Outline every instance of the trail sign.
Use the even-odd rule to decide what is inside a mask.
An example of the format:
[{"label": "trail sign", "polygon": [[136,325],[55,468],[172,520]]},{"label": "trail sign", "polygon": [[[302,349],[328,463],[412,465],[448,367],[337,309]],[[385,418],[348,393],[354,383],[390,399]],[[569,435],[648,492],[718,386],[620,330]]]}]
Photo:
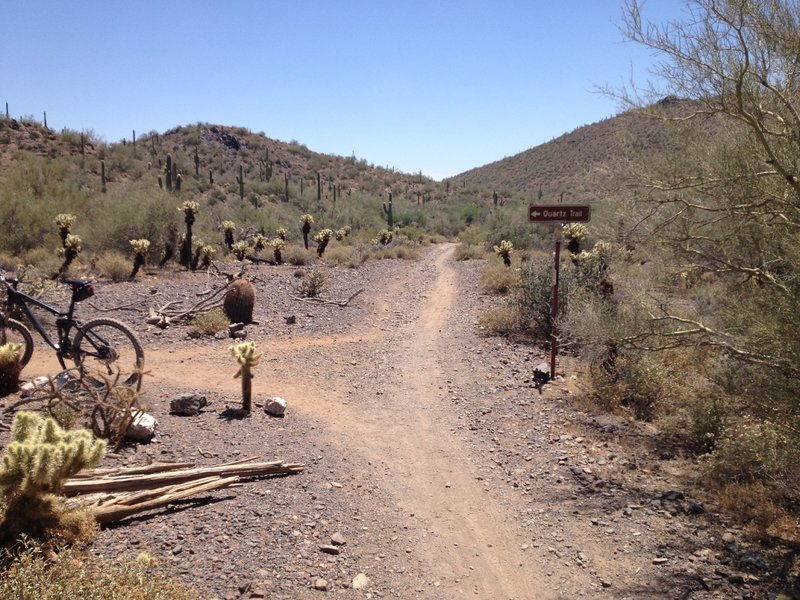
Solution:
[{"label": "trail sign", "polygon": [[589,222],[592,208],[588,205],[530,205],[528,214],[530,222],[540,223],[575,222]]}]

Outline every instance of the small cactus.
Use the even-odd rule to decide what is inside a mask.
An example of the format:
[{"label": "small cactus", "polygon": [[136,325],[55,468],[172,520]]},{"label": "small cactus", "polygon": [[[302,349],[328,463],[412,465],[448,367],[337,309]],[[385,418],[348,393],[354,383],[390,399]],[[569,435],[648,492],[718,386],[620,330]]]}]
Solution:
[{"label": "small cactus", "polygon": [[276,230],[276,234],[278,238],[285,241],[286,239],[287,231],[285,228],[281,227]]},{"label": "small cactus", "polygon": [[77,218],[74,215],[66,213],[62,213],[55,216],[54,223],[59,227],[59,234],[62,241],[62,247],[66,246],[66,241],[67,235],[71,232],[71,228]]},{"label": "small cactus", "polygon": [[280,238],[274,238],[269,244],[273,251],[275,262],[279,265],[283,263],[282,256],[282,252],[285,248],[286,244],[285,240]]},{"label": "small cactus", "polygon": [[246,258],[252,254],[252,249],[246,241],[242,240],[233,244],[231,251],[237,260],[242,261]]},{"label": "small cactus", "polygon": [[379,232],[376,238],[372,239],[372,243],[375,244],[387,245],[391,243],[393,239],[393,234],[391,231],[384,229]]},{"label": "small cactus", "polygon": [[303,214],[300,218],[301,229],[303,236],[305,249],[308,250],[308,235],[311,229],[311,225],[314,223],[314,219],[312,215],[308,214]]},{"label": "small cactus", "polygon": [[0,398],[18,391],[19,387],[19,378],[22,368],[20,361],[22,350],[22,344],[10,342],[0,345]]},{"label": "small cactus", "polygon": [[494,251],[497,255],[497,256],[501,257],[504,263],[507,267],[511,267],[511,261],[510,256],[514,249],[511,241],[506,240],[502,240],[499,245],[494,245]]},{"label": "small cactus", "polygon": [[65,274],[74,260],[82,250],[82,240],[78,235],[72,234],[68,234],[65,239],[63,248],[59,248],[57,254],[65,259],[55,276],[56,277]]},{"label": "small cactus", "polygon": [[260,234],[256,234],[253,238],[253,248],[256,253],[261,251],[266,248],[269,243],[268,239],[264,235]]},{"label": "small cactus", "polygon": [[313,238],[316,243],[317,241],[317,251],[318,257],[322,257],[329,242],[334,233],[331,229],[326,228],[319,231]]},{"label": "small cactus", "polygon": [[233,378],[241,378],[242,382],[242,407],[245,412],[249,414],[252,408],[252,388],[253,368],[259,364],[262,354],[257,352],[255,342],[249,341],[230,346],[229,351],[241,366]]},{"label": "small cactus", "polygon": [[224,238],[225,244],[230,252],[234,243],[234,234],[236,227],[235,222],[228,220],[223,221],[221,225],[224,233]]},{"label": "small cactus", "polygon": [[134,260],[133,269],[129,279],[134,279],[140,269],[146,263],[146,256],[149,251],[151,243],[146,239],[134,239],[129,241],[134,251]]},{"label": "small cactus", "polygon": [[346,226],[335,231],[335,237],[337,241],[341,241],[345,238],[349,236],[351,230],[350,226]]},{"label": "small cactus", "polygon": [[569,223],[562,226],[562,233],[567,242],[567,249],[571,254],[576,255],[580,252],[581,248],[580,247],[582,241],[588,234],[588,228],[584,225],[580,223]]}]

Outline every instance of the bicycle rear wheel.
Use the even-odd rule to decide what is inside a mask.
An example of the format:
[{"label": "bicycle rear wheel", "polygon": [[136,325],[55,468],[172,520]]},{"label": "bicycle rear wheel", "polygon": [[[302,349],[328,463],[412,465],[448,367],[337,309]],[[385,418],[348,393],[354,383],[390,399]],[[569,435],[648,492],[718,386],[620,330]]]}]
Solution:
[{"label": "bicycle rear wheel", "polygon": [[28,363],[32,355],[34,347],[34,343],[31,332],[26,325],[12,318],[7,318],[5,323],[6,337],[6,342],[20,343],[22,346],[20,357],[20,363],[24,366]]},{"label": "bicycle rear wheel", "polygon": [[133,332],[123,322],[110,318],[100,318],[89,321],[80,327],[74,339],[72,348],[73,358],[77,366],[85,368],[95,368],[102,374],[111,378],[119,371],[120,381],[126,385],[137,385],[141,379],[141,374],[144,367],[144,353],[141,343]]}]

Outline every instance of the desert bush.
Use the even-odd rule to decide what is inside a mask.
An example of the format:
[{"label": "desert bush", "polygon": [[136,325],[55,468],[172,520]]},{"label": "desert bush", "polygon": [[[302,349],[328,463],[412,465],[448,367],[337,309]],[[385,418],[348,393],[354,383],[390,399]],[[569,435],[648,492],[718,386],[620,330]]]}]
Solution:
[{"label": "desert bush", "polygon": [[304,266],[312,263],[314,259],[313,254],[302,246],[299,245],[289,244],[283,252],[283,261],[294,266]]},{"label": "desert bush", "polygon": [[327,284],[327,275],[325,272],[318,269],[312,269],[310,273],[308,273],[301,279],[297,289],[298,294],[302,297],[311,298],[317,297],[325,291]]},{"label": "desert bush", "polygon": [[505,305],[488,310],[479,317],[478,321],[478,325],[481,331],[488,335],[493,335],[512,336],[520,332],[521,326],[519,319],[519,313],[513,306]]},{"label": "desert bush", "polygon": [[482,259],[487,257],[487,251],[483,245],[476,245],[469,243],[465,243],[463,241],[457,245],[454,252],[454,256],[456,260],[467,260]]},{"label": "desert bush", "polygon": [[519,272],[514,269],[510,269],[500,262],[496,260],[492,260],[487,263],[481,275],[480,281],[481,290],[485,293],[493,295],[504,295],[510,292],[519,282]]},{"label": "desert bush", "polygon": [[333,247],[325,253],[326,262],[332,265],[339,265],[351,268],[356,268],[363,264],[368,259],[369,255],[368,250],[364,247],[360,245],[350,246],[352,245],[343,246],[339,245]]},{"label": "desert bush", "polygon": [[229,327],[230,321],[222,309],[215,309],[210,311],[204,312],[197,315],[191,320],[191,325],[194,330],[204,335],[213,335]]},{"label": "desert bush", "polygon": [[96,268],[105,276],[115,282],[126,280],[130,274],[130,261],[120,252],[116,250],[110,250],[99,255],[96,261]]}]

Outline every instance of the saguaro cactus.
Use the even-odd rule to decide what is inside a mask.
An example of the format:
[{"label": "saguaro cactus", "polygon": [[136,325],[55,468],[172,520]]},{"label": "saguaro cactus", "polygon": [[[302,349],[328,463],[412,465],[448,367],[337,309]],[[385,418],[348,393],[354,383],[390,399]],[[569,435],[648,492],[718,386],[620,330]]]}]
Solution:
[{"label": "saguaro cactus", "polygon": [[102,187],[101,189],[104,194],[106,191],[106,176],[105,161],[101,159],[101,179]]},{"label": "saguaro cactus", "polygon": [[383,210],[386,215],[388,228],[391,229],[393,228],[393,211],[392,194],[393,193],[389,192],[388,199],[388,203],[386,202],[383,203]]},{"label": "saguaro cactus", "polygon": [[241,367],[233,377],[242,379],[242,407],[245,412],[249,414],[252,408],[252,388],[253,368],[259,364],[262,354],[257,352],[255,342],[250,341],[240,343],[229,348],[232,354]]},{"label": "saguaro cactus", "polygon": [[244,175],[243,166],[241,163],[239,166],[239,174],[236,178],[236,182],[238,183],[239,187],[240,199],[244,200]]},{"label": "saguaro cactus", "polygon": [[166,187],[168,191],[172,191],[172,185],[173,181],[172,174],[172,167],[173,167],[171,154],[167,154],[166,161],[165,173]]}]

